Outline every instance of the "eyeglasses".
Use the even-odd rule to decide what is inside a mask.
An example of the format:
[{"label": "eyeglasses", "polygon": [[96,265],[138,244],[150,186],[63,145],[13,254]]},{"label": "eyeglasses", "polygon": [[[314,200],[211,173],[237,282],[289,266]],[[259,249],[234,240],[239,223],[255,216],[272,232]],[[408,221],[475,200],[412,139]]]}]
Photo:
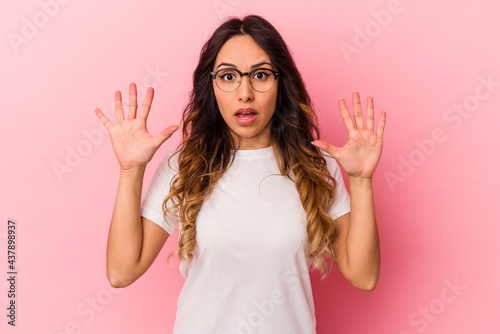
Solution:
[{"label": "eyeglasses", "polygon": [[255,90],[261,92],[266,92],[272,88],[280,72],[264,68],[258,68],[249,72],[243,73],[236,69],[228,68],[224,68],[216,71],[210,72],[210,74],[215,81],[218,88],[225,92],[231,92],[237,89],[241,83],[243,75],[248,75],[251,87]]}]

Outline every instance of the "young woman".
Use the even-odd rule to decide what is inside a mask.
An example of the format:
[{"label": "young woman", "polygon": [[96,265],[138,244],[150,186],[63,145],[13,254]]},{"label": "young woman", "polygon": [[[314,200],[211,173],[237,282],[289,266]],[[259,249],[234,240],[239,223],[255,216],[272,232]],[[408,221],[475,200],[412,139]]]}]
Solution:
[{"label": "young woman", "polygon": [[[183,115],[183,142],[174,150],[168,151],[155,173],[144,199],[141,195],[145,168],[156,151],[179,127],[172,125],[154,137],[147,132],[146,123],[153,99],[153,89],[149,88],[138,116],[136,85],[130,84],[128,117],[124,117],[120,91],[115,93],[117,125],[113,125],[98,108],[96,114],[108,130],[114,151],[120,165],[120,179],[109,235],[107,253],[107,275],[112,287],[125,287],[139,278],[150,266],[178,223],[180,271],[186,280],[179,297],[174,333],[315,333],[316,322],[308,269],[317,269],[326,276],[334,259],[339,270],[357,289],[372,291],[378,282],[380,265],[379,243],[373,203],[372,178],[382,152],[382,138],[386,116],[383,111],[375,132],[373,99],[368,96],[366,126],[363,120],[359,94],[353,93],[353,121],[344,100],[339,99],[339,108],[348,133],[348,142],[341,148],[320,140],[316,116],[302,79],[283,39],[271,24],[260,16],[250,15],[242,19],[230,18],[219,27],[203,47],[193,78],[193,89]],[[349,176],[350,196],[344,185],[339,164]]]}]

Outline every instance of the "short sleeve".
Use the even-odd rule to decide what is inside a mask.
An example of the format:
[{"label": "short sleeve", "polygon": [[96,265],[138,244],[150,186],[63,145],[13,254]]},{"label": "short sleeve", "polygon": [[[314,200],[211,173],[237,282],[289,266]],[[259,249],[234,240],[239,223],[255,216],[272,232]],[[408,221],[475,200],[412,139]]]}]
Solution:
[{"label": "short sleeve", "polygon": [[169,165],[169,157],[176,151],[173,149],[166,152],[166,153],[156,170],[149,185],[142,195],[142,203],[141,216],[150,220],[161,227],[170,235],[174,232],[177,221],[172,219],[168,219],[168,223],[165,221],[162,207],[164,199],[165,199],[169,192],[171,181],[177,172],[176,170],[178,165],[176,156],[170,160],[170,167]]},{"label": "short sleeve", "polygon": [[336,160],[330,156],[324,155],[327,162],[327,166],[330,173],[335,179],[336,181],[334,200],[329,210],[330,215],[334,220],[350,212],[350,196],[346,189],[340,168]]}]

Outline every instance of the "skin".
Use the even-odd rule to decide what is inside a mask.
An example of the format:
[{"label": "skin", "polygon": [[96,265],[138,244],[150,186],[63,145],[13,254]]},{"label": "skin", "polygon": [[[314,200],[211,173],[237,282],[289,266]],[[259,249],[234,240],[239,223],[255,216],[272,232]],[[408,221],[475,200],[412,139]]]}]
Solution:
[{"label": "skin", "polygon": [[[278,87],[278,79],[271,89],[265,92],[259,92],[254,90],[251,86],[248,76],[242,76],[242,81],[238,88],[232,92],[225,92],[219,89],[213,79],[213,88],[221,115],[239,143],[239,149],[244,150],[259,149],[269,147],[271,144],[270,140],[271,132],[271,119],[274,113],[276,107]],[[222,63],[228,63],[236,65],[237,69],[244,73],[252,70],[251,66],[263,62],[271,63],[270,59],[266,52],[256,44],[252,37],[245,35],[238,35],[231,38],[223,45],[218,54],[214,63],[213,71],[223,68],[232,68],[226,65],[218,66]],[[236,119],[235,114],[238,109],[248,107],[253,108],[258,112],[255,120],[251,125],[239,125]],[[272,65],[264,64],[257,67],[278,70]]]},{"label": "skin", "polygon": [[116,124],[112,123],[103,113],[100,109],[96,109],[95,113],[107,130],[117,159],[120,167],[119,180],[115,204],[109,230],[106,257],[106,273],[109,283],[116,288],[126,287],[142,276],[151,265],[161,250],[169,235],[165,230],[153,222],[141,216],[141,197],[144,175],[147,163],[151,160],[157,149],[178,129],[178,125],[171,125],[156,135],[151,135],[146,128],[146,123],[154,95],[153,87],[149,87],[138,115],[137,114],[137,86],[132,82],[129,87],[129,106],[127,118],[122,107],[121,91],[115,91],[115,106]]},{"label": "skin", "polygon": [[[153,88],[149,87],[139,113],[137,115],[137,91],[135,83],[131,83],[129,89],[129,110],[126,118],[122,106],[120,90],[115,93],[115,112],[117,123],[113,124],[98,108],[94,112],[108,131],[120,168],[120,176],[115,205],[108,238],[106,267],[108,280],[113,287],[126,287],[141,277],[154,261],[169,236],[165,230],[141,215],[140,209],[142,186],[146,166],[158,148],[179,128],[173,124],[154,136],[147,131],[146,124],[154,94]],[[372,291],[378,283],[380,268],[380,255],[378,234],[374,210],[372,178],[381,156],[383,134],[386,121],[386,113],[382,111],[375,133],[373,98],[367,97],[367,121],[364,125],[359,93],[354,92],[352,97],[354,114],[353,120],[343,99],[339,99],[339,109],[348,134],[348,142],[341,148],[319,139],[312,143],[330,154],[348,174],[351,203],[351,212],[335,220],[339,235],[332,243],[337,266],[342,274],[359,290]],[[214,90],[221,114],[235,135],[241,136],[240,149],[258,149],[270,146],[270,121],[275,109],[277,97],[277,82],[269,92],[255,92],[245,75],[239,89],[230,93],[222,92],[214,85]],[[251,66],[262,61],[269,61],[268,55],[247,36],[237,36],[227,41],[216,58],[214,69],[222,61],[234,64],[243,72],[248,72]],[[248,126],[240,126],[233,117],[239,107],[253,107],[258,113],[256,121]]]},{"label": "skin", "polygon": [[354,115],[354,123],[343,98],[339,99],[339,107],[341,115],[348,133],[348,142],[340,148],[321,140],[317,140],[312,143],[327,152],[335,159],[348,175],[351,200],[351,212],[334,220],[340,234],[332,243],[337,266],[343,275],[356,287],[361,290],[370,291],[374,289],[378,282],[380,270],[380,253],[378,233],[375,217],[372,183],[372,178],[381,156],[383,141],[383,136],[386,120],[386,112],[381,113],[377,129],[374,133],[374,103],[371,97],[367,97],[367,116],[366,127],[364,123],[359,93],[354,92],[352,96]]}]

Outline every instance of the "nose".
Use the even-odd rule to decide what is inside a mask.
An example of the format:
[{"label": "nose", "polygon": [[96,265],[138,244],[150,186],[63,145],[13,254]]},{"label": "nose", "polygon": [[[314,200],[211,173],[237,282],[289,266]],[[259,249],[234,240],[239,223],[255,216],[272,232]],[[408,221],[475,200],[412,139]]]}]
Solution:
[{"label": "nose", "polygon": [[238,88],[238,91],[239,99],[243,101],[247,101],[252,99],[254,94],[253,89],[250,84],[250,79],[248,75],[247,73],[247,75],[243,75],[240,80],[241,80],[241,82]]}]

